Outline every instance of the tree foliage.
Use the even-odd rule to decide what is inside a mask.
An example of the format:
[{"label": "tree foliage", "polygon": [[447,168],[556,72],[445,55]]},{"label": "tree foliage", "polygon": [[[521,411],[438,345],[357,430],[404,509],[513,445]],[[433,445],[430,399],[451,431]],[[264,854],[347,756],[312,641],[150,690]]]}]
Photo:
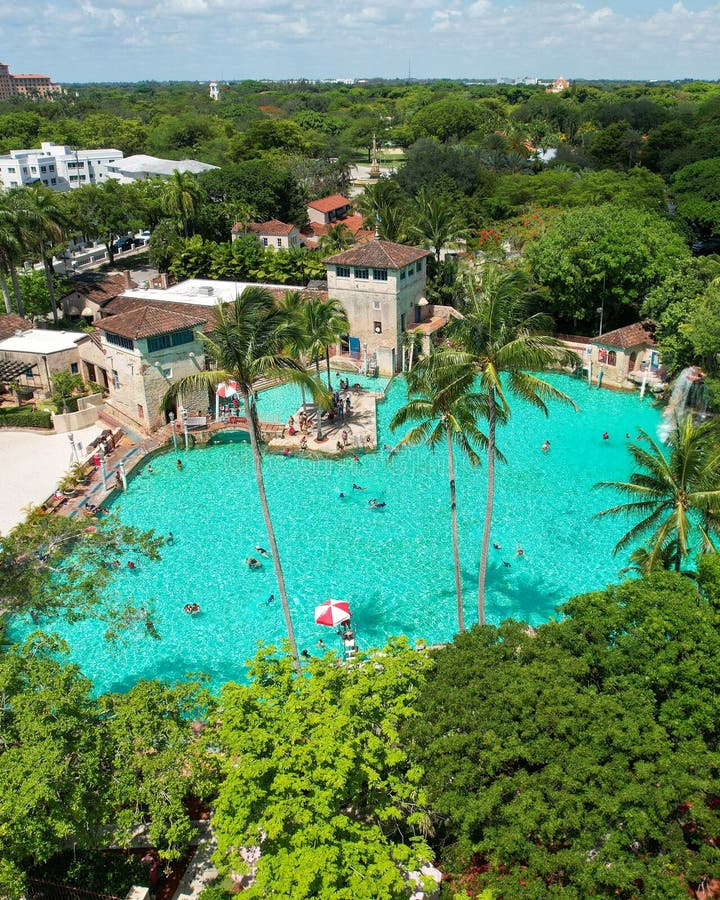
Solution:
[{"label": "tree foliage", "polygon": [[294,679],[290,658],[275,655],[273,647],[259,653],[251,664],[249,685],[226,684],[222,694],[223,716],[220,737],[226,761],[224,779],[212,824],[218,841],[217,860],[223,872],[250,873],[247,850],[260,847],[254,883],[243,892],[249,899],[270,896],[316,897],[320,900],[400,900],[408,895],[402,872],[415,869],[432,857],[427,845],[428,813],[420,768],[410,765],[398,735],[403,724],[415,721],[415,701],[427,667],[427,656],[396,640],[378,656],[340,667],[332,655],[313,661],[310,678]]},{"label": "tree foliage", "polygon": [[720,827],[720,812],[715,801],[720,787],[717,702],[714,687],[720,672],[720,637],[715,626],[716,610],[687,578],[666,573],[571,599],[562,610],[567,618],[532,630],[515,621],[457,636],[451,647],[437,652],[434,677],[423,685],[417,706],[422,718],[403,731],[413,759],[425,768],[429,793],[438,821],[438,840],[449,868],[464,870],[474,858],[475,885],[496,887],[500,896],[581,898],[593,896],[682,898],[716,872],[715,837]]}]

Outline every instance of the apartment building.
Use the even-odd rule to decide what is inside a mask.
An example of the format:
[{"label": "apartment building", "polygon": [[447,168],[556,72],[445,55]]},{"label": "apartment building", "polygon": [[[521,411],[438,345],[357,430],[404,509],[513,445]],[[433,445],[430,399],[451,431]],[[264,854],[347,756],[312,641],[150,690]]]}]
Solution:
[{"label": "apartment building", "polygon": [[65,191],[88,184],[100,184],[107,180],[109,176],[109,167],[123,158],[123,153],[116,149],[103,149],[83,150],[49,142],[42,142],[40,149],[29,149],[13,150],[8,154],[0,157],[0,185],[6,188],[22,186],[39,182],[55,190]]}]

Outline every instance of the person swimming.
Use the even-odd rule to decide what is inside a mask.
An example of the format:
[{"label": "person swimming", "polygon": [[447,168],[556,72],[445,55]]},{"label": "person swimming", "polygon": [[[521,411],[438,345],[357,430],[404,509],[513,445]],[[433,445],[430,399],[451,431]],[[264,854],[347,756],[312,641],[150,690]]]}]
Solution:
[{"label": "person swimming", "polygon": [[270,594],[270,595],[266,601],[266,605],[270,605],[274,603],[275,601],[275,596],[274,594]]},{"label": "person swimming", "polygon": [[542,445],[541,449],[543,452],[547,452],[550,448],[550,441],[546,440]]},{"label": "person swimming", "polygon": [[498,550],[501,549],[501,545],[497,542],[493,542],[493,545],[494,549]]},{"label": "person swimming", "polygon": [[173,545],[174,543],[174,536],[172,531],[170,531],[167,536],[166,543],[168,545]]},{"label": "person swimming", "polygon": [[260,561],[253,557],[250,557],[245,560],[247,565],[250,570],[257,570],[262,568]]},{"label": "person swimming", "polygon": [[195,603],[189,603],[184,605],[184,609],[185,613],[190,614],[195,614],[200,612],[200,608],[199,604]]},{"label": "person swimming", "polygon": [[269,553],[262,547],[257,545],[255,547],[256,552],[260,553],[261,555],[265,557],[269,557]]},{"label": "person swimming", "polygon": [[379,502],[374,498],[367,502],[369,506],[374,509],[378,509],[382,508],[386,506],[386,502]]},{"label": "person swimming", "polygon": [[365,490],[365,488],[357,484],[353,483],[353,489],[356,490]]}]

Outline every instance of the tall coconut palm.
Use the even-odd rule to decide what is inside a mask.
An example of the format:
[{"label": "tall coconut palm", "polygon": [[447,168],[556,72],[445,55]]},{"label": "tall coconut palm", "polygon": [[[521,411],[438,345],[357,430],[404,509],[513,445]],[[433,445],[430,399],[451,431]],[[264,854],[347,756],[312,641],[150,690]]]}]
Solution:
[{"label": "tall coconut palm", "polygon": [[11,275],[15,266],[15,260],[20,251],[21,247],[18,235],[15,217],[9,207],[3,201],[6,199],[4,195],[0,200],[0,284],[5,304],[6,313],[12,313],[12,308],[10,294],[8,287],[6,276]]},{"label": "tall coconut palm", "polygon": [[475,447],[485,450],[489,441],[477,426],[477,418],[487,416],[487,395],[475,390],[477,371],[474,357],[470,354],[447,349],[438,349],[421,361],[414,370],[406,375],[409,399],[406,405],[400,408],[389,425],[394,430],[410,422],[418,423],[400,440],[395,450],[403,446],[414,446],[424,443],[433,450],[444,441],[447,449],[453,558],[459,632],[465,631],[458,533],[454,449],[456,445],[472,465],[479,465],[480,459]]},{"label": "tall coconut palm", "polygon": [[25,231],[33,236],[44,266],[53,320],[57,324],[59,319],[53,278],[54,272],[52,265],[52,246],[62,239],[67,222],[65,211],[57,193],[41,184],[37,183],[25,189],[25,201],[22,205]]},{"label": "tall coconut palm", "polygon": [[433,250],[437,262],[439,262],[442,248],[448,243],[462,238],[466,233],[467,229],[463,219],[456,213],[450,201],[444,197],[432,197],[423,186],[418,193],[409,210],[409,218],[412,223],[409,228],[409,234],[411,238],[421,241],[423,245]]},{"label": "tall coconut palm", "polygon": [[629,501],[597,513],[598,517],[620,515],[640,519],[616,544],[613,552],[618,553],[640,538],[647,536],[648,540],[643,552],[635,555],[645,573],[664,564],[678,571],[693,549],[703,552],[716,552],[714,541],[720,534],[720,432],[715,421],[696,426],[689,415],[679,423],[668,439],[668,453],[648,434],[641,432],[644,444],[630,444],[629,450],[639,470],[631,473],[629,482],[600,482],[594,487],[611,489],[624,495]]},{"label": "tall coconut palm", "polygon": [[[295,326],[288,333],[287,338],[288,342],[285,348],[286,352],[303,363],[307,358],[310,345],[310,337],[303,327],[303,308],[308,296],[301,291],[288,289],[275,303]],[[302,381],[300,385],[303,411],[306,412],[306,397],[305,386]]]},{"label": "tall coconut palm", "polygon": [[532,312],[534,292],[528,275],[521,269],[508,269],[495,265],[486,265],[476,279],[466,283],[466,299],[462,311],[464,318],[451,324],[448,334],[476,359],[482,389],[488,396],[487,492],[478,584],[478,612],[480,625],[485,625],[485,594],[489,545],[493,512],[497,425],[506,423],[511,413],[508,394],[525,401],[548,413],[545,401],[550,398],[575,405],[568,396],[533,373],[575,365],[578,357],[558,340],[549,335],[551,323],[546,315]]},{"label": "tall coconut palm", "polygon": [[216,309],[216,326],[212,336],[201,335],[206,351],[216,367],[175,381],[163,402],[163,409],[171,409],[179,397],[198,389],[215,389],[220,382],[235,379],[245,405],[256,482],[271,553],[290,646],[298,675],[301,670],[281,561],[265,489],[257,415],[253,399],[253,384],[259,377],[268,376],[303,382],[314,392],[315,383],[298,362],[285,353],[295,326],[275,302],[269,289],[248,286],[234,302]]},{"label": "tall coconut palm", "polygon": [[184,236],[188,237],[188,222],[196,215],[205,196],[204,191],[194,175],[188,172],[181,172],[176,169],[171,177],[166,183],[162,198],[162,207],[165,214],[176,220],[182,228]]},{"label": "tall coconut palm", "polygon": [[[320,381],[320,359],[323,355],[326,359],[328,392],[332,391],[329,348],[349,332],[349,322],[344,308],[339,300],[333,298],[323,299],[316,296],[306,298],[299,311],[299,323],[301,331],[308,336],[307,351],[311,359],[314,359],[317,377]],[[320,407],[317,407],[317,440],[322,440],[322,412]]]}]

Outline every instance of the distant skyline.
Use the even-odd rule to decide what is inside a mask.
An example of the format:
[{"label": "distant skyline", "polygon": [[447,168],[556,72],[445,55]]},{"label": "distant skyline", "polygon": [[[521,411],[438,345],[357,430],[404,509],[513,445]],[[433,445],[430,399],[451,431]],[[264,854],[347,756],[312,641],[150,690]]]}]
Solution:
[{"label": "distant skyline", "polygon": [[48,74],[57,82],[172,80],[220,80],[353,77],[494,78],[525,76],[654,80],[691,78],[715,80],[720,77],[720,2],[693,0],[672,3],[655,0],[561,0],[515,0],[509,3],[484,0],[369,0],[353,5],[327,0],[139,0],[28,1],[5,9],[0,22],[0,51],[11,72]]}]

